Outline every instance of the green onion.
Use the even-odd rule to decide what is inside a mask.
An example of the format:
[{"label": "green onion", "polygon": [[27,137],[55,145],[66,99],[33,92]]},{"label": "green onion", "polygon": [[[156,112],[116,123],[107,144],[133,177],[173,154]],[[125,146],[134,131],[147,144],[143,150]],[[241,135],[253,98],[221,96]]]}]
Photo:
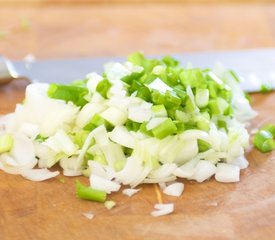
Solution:
[{"label": "green onion", "polygon": [[263,153],[272,151],[275,147],[275,142],[274,142],[272,133],[268,132],[270,131],[263,130],[259,130],[255,135],[253,141],[254,146]]},{"label": "green onion", "polygon": [[164,56],[166,57],[162,58],[162,60],[165,64],[167,66],[173,67],[177,67],[179,65],[179,61],[178,61],[170,56]]},{"label": "green onion", "polygon": [[13,145],[13,137],[9,134],[4,134],[6,135],[1,135],[0,138],[0,154],[5,152],[9,152],[12,149]]},{"label": "green onion", "polygon": [[96,91],[101,94],[102,97],[107,98],[107,93],[112,85],[107,79],[104,79],[102,80],[97,84]]},{"label": "green onion", "polygon": [[175,123],[169,118],[163,122],[156,127],[152,129],[153,136],[159,139],[162,139],[168,136],[176,133],[177,132],[177,128]]},{"label": "green onion", "polygon": [[59,99],[63,100],[67,102],[73,102],[75,105],[83,107],[87,102],[87,99],[86,101],[85,97],[88,93],[88,89],[84,87],[81,86],[67,85],[53,83],[51,84],[50,85],[48,91],[48,95],[50,98]]},{"label": "green onion", "polygon": [[211,144],[210,144],[207,142],[201,139],[199,139],[197,140],[199,151],[200,152],[204,152],[210,149],[211,149]]},{"label": "green onion", "polygon": [[108,130],[112,130],[113,128],[112,124],[110,123],[106,120],[102,118],[99,114],[95,114],[88,124],[83,128],[83,129],[87,131],[91,131],[97,127],[101,125],[105,125],[106,129]]},{"label": "green onion", "polygon": [[260,92],[263,93],[268,93],[272,91],[273,90],[272,86],[271,86],[267,84],[262,84],[260,87]]},{"label": "green onion", "polygon": [[107,195],[108,194],[104,191],[93,189],[91,187],[87,187],[83,185],[80,181],[77,180],[76,183],[76,193],[78,198],[88,200],[100,202],[105,202]]}]

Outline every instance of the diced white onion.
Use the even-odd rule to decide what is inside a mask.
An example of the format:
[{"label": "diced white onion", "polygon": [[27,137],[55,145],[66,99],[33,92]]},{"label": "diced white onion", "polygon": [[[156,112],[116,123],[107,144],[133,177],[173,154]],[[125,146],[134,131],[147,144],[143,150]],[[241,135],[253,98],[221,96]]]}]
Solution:
[{"label": "diced white onion", "polygon": [[130,197],[134,195],[135,194],[140,191],[140,189],[126,188],[128,189],[123,189],[122,192],[123,194],[129,196]]},{"label": "diced white onion", "polygon": [[240,179],[240,168],[237,166],[230,164],[223,163],[219,163],[217,166],[215,177],[216,180],[220,182],[230,183],[231,182],[238,182]]},{"label": "diced white onion", "polygon": [[157,217],[170,214],[171,213],[174,211],[174,205],[173,203],[169,203],[167,204],[155,204],[154,206],[155,210],[156,208],[157,210],[151,212],[151,215],[155,217]]},{"label": "diced white onion", "polygon": [[174,196],[178,197],[182,195],[184,188],[184,184],[179,182],[175,182],[177,183],[173,183],[167,186],[163,189],[163,193],[165,193],[167,195]]},{"label": "diced white onion", "polygon": [[134,136],[129,133],[127,129],[123,126],[116,126],[109,134],[110,139],[115,142],[123,146],[130,148],[134,148],[136,140]]},{"label": "diced white onion", "polygon": [[196,166],[194,173],[191,177],[193,179],[197,181],[198,182],[202,182],[208,179],[215,174],[216,170],[216,168],[214,164],[208,161],[204,160],[200,160]]},{"label": "diced white onion", "polygon": [[21,175],[25,178],[32,181],[43,181],[52,178],[57,177],[55,176],[59,175],[59,171],[52,172],[45,168],[43,170],[43,168],[41,169],[24,169],[20,171]]},{"label": "diced white onion", "polygon": [[92,188],[99,190],[106,191],[108,193],[115,192],[119,190],[121,185],[115,182],[98,176],[91,174],[89,180],[90,178],[90,184]]}]

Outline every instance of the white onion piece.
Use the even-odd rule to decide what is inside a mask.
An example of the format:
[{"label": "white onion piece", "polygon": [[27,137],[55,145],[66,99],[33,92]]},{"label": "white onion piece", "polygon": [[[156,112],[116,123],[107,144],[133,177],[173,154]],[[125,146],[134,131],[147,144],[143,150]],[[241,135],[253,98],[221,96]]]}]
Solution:
[{"label": "white onion piece", "polygon": [[161,190],[164,190],[167,186],[165,182],[160,182],[162,183],[158,183],[159,186]]},{"label": "white onion piece", "polygon": [[195,171],[191,178],[192,179],[196,180],[198,182],[202,182],[208,179],[215,174],[216,170],[216,168],[214,164],[208,161],[204,160],[200,160],[196,166]]},{"label": "white onion piece", "polygon": [[63,172],[64,177],[65,176],[74,177],[75,176],[79,176],[83,175],[81,170],[76,170],[68,169],[64,169]]},{"label": "white onion piece", "polygon": [[240,169],[244,169],[248,167],[249,163],[245,157],[246,156],[241,156],[232,160],[228,160],[227,163],[238,166]]},{"label": "white onion piece", "polygon": [[139,158],[138,158],[134,156],[130,156],[132,157],[128,157],[125,165],[123,169],[117,173],[116,177],[116,181],[117,180],[125,185],[129,184],[139,177],[142,173],[144,168]]},{"label": "white onion piece", "polygon": [[151,173],[149,175],[150,178],[164,178],[168,177],[174,172],[177,167],[177,165],[175,164],[166,163],[164,164],[160,167],[155,170],[151,171]]},{"label": "white onion piece", "polygon": [[236,182],[240,181],[240,168],[237,166],[230,164],[223,163],[219,163],[217,166],[215,177],[216,180],[220,182],[224,182],[227,183],[232,182]]},{"label": "white onion piece", "polygon": [[121,185],[113,181],[108,180],[104,178],[91,174],[89,180],[90,178],[90,183],[91,187],[98,190],[102,190],[107,192],[108,193],[115,192],[119,190]]},{"label": "white onion piece", "polygon": [[175,160],[175,163],[180,164],[182,164],[192,159],[197,155],[199,151],[197,141],[196,139],[191,139],[193,140],[184,141],[184,145],[183,143],[182,148],[178,153]]},{"label": "white onion piece", "polygon": [[147,123],[146,128],[148,131],[149,131],[156,127],[162,123],[168,118],[166,117],[155,117],[157,118],[153,118]]},{"label": "white onion piece", "polygon": [[87,88],[88,88],[90,93],[94,93],[96,90],[97,84],[102,80],[103,80],[102,76],[94,72],[87,74],[87,76],[86,76],[88,79],[87,84]]},{"label": "white onion piece", "polygon": [[141,103],[143,104],[131,104],[128,109],[128,118],[133,121],[140,123],[146,122],[149,121],[152,115],[151,108],[151,106],[152,104],[145,103],[147,104]]},{"label": "white onion piece", "polygon": [[104,104],[98,103],[88,103],[83,107],[77,116],[76,121],[76,125],[82,128],[89,123],[89,122],[94,116],[94,115],[103,111],[107,108],[106,107]]},{"label": "white onion piece", "polygon": [[134,195],[135,194],[141,190],[139,189],[127,188],[129,189],[123,189],[122,193],[125,195],[129,196],[130,197]]},{"label": "white onion piece", "polygon": [[39,134],[40,130],[39,126],[35,124],[29,123],[22,123],[22,124],[19,129],[18,132],[22,133],[23,134],[32,139],[35,139],[38,134]]},{"label": "white onion piece", "polygon": [[164,93],[167,91],[172,91],[173,89],[165,83],[159,78],[156,78],[155,80],[151,82],[148,86],[150,89],[153,89],[161,92]]},{"label": "white onion piece", "polygon": [[83,215],[83,216],[90,220],[94,218],[95,215],[91,212],[86,212],[81,214]]},{"label": "white onion piece", "polygon": [[106,120],[114,126],[123,125],[127,120],[127,114],[126,112],[119,109],[115,107],[110,107],[101,113],[100,114],[101,117]]},{"label": "white onion piece", "polygon": [[190,161],[189,161],[183,165],[179,167],[176,170],[175,168],[174,174],[175,176],[183,178],[191,178],[195,171],[195,168],[199,160],[200,159],[195,158]]},{"label": "white onion piece", "polygon": [[134,148],[135,144],[136,141],[134,136],[129,133],[127,129],[123,126],[116,126],[109,134],[110,139],[116,143],[117,143],[123,146],[130,148]]},{"label": "white onion piece", "polygon": [[173,203],[169,203],[167,204],[155,204],[154,206],[155,210],[156,208],[157,210],[151,212],[151,215],[155,217],[166,215],[167,215],[173,212],[174,210],[174,205]]},{"label": "white onion piece", "polygon": [[177,183],[173,183],[169,185],[163,189],[163,193],[167,195],[174,196],[178,197],[182,195],[184,189],[184,185],[183,183],[175,182]]},{"label": "white onion piece", "polygon": [[35,154],[34,147],[31,140],[24,135],[19,133],[13,135],[14,142],[11,150],[9,153],[3,154],[0,155],[0,160],[2,163],[3,170],[9,173],[14,174],[20,174],[20,170],[25,169],[32,169],[37,163],[37,159],[35,158]]},{"label": "white onion piece", "polygon": [[52,172],[45,168],[43,169],[24,169],[20,171],[21,175],[25,178],[32,181],[43,181],[52,178],[57,177],[55,176],[59,175],[59,171]]}]

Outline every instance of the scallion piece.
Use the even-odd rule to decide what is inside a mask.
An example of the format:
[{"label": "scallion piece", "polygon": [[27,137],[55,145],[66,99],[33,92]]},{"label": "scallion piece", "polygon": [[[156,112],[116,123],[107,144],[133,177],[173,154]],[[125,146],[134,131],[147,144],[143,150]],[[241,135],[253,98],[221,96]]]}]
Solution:
[{"label": "scallion piece", "polygon": [[104,79],[98,83],[96,89],[97,92],[101,94],[102,97],[107,98],[107,93],[110,88],[113,85],[106,79]]},{"label": "scallion piece", "polygon": [[169,118],[156,127],[152,129],[153,136],[159,139],[162,139],[168,136],[176,133],[177,132],[177,128],[175,123]]},{"label": "scallion piece", "polygon": [[105,202],[107,195],[108,194],[104,191],[93,189],[90,187],[84,186],[80,181],[76,181],[76,193],[78,198],[87,200],[101,202]]},{"label": "scallion piece", "polygon": [[88,89],[85,87],[74,85],[66,85],[53,83],[49,85],[48,91],[47,93],[49,98],[59,99],[63,100],[67,102],[72,102],[76,105],[79,106],[83,106],[88,102],[85,98],[85,97],[88,93]]},{"label": "scallion piece", "polygon": [[263,153],[272,151],[275,147],[275,142],[274,142],[272,133],[268,132],[270,131],[263,130],[259,130],[255,135],[253,141],[254,146]]}]

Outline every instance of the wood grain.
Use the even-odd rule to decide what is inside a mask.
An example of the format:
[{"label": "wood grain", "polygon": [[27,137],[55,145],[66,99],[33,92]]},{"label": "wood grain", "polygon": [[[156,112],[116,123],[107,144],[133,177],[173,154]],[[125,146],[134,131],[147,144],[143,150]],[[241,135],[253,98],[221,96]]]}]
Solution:
[{"label": "wood grain", "polygon": [[106,56],[125,55],[137,50],[142,50],[147,54],[161,54],[191,51],[200,51],[270,47],[275,46],[275,4],[250,4],[192,5],[177,4],[157,5],[152,4],[140,5],[117,4],[112,6],[104,5],[56,6],[52,5],[42,6],[25,6],[21,7],[9,6],[1,6],[0,11],[0,32],[7,33],[0,41],[0,53],[14,59],[21,59],[31,52],[38,58],[96,56]]},{"label": "wood grain", "polygon": [[[154,218],[150,216],[153,206],[158,200],[153,186],[142,186],[143,190],[131,199],[119,193],[114,194],[109,197],[117,202],[117,206],[108,212],[101,204],[80,200],[75,197],[75,178],[65,178],[65,184],[56,179],[39,183],[30,182],[19,176],[10,175],[0,171],[0,240],[6,240],[91,239],[133,240],[138,239],[162,240],[171,239],[207,239],[216,240],[243,239],[248,240],[261,239],[270,240],[275,239],[275,154],[262,154],[254,150],[247,154],[251,167],[241,172],[241,182],[234,184],[222,184],[211,180],[202,184],[185,181],[185,192],[181,198],[162,196],[164,202],[175,202],[175,213],[169,216]],[[264,47],[275,47],[275,4],[256,4],[188,5],[155,5],[151,4],[139,6],[124,4],[117,5],[47,6],[30,5],[17,7],[12,5],[0,5],[0,31],[8,33],[0,41],[0,53],[14,59],[22,59],[27,53],[32,53],[39,58],[77,57],[82,56],[125,55],[132,51],[143,50],[148,54],[161,54],[179,52]],[[274,93],[265,95],[257,94],[253,95],[253,106],[260,113],[253,122],[251,128],[255,128],[267,122],[275,122]],[[0,115],[14,110],[16,103],[23,100],[26,83],[19,81],[0,88]],[[91,211],[95,214],[95,218],[89,221],[82,213]],[[22,19],[28,22],[29,26],[22,24]],[[88,184],[87,179],[83,177],[81,181]]]}]

